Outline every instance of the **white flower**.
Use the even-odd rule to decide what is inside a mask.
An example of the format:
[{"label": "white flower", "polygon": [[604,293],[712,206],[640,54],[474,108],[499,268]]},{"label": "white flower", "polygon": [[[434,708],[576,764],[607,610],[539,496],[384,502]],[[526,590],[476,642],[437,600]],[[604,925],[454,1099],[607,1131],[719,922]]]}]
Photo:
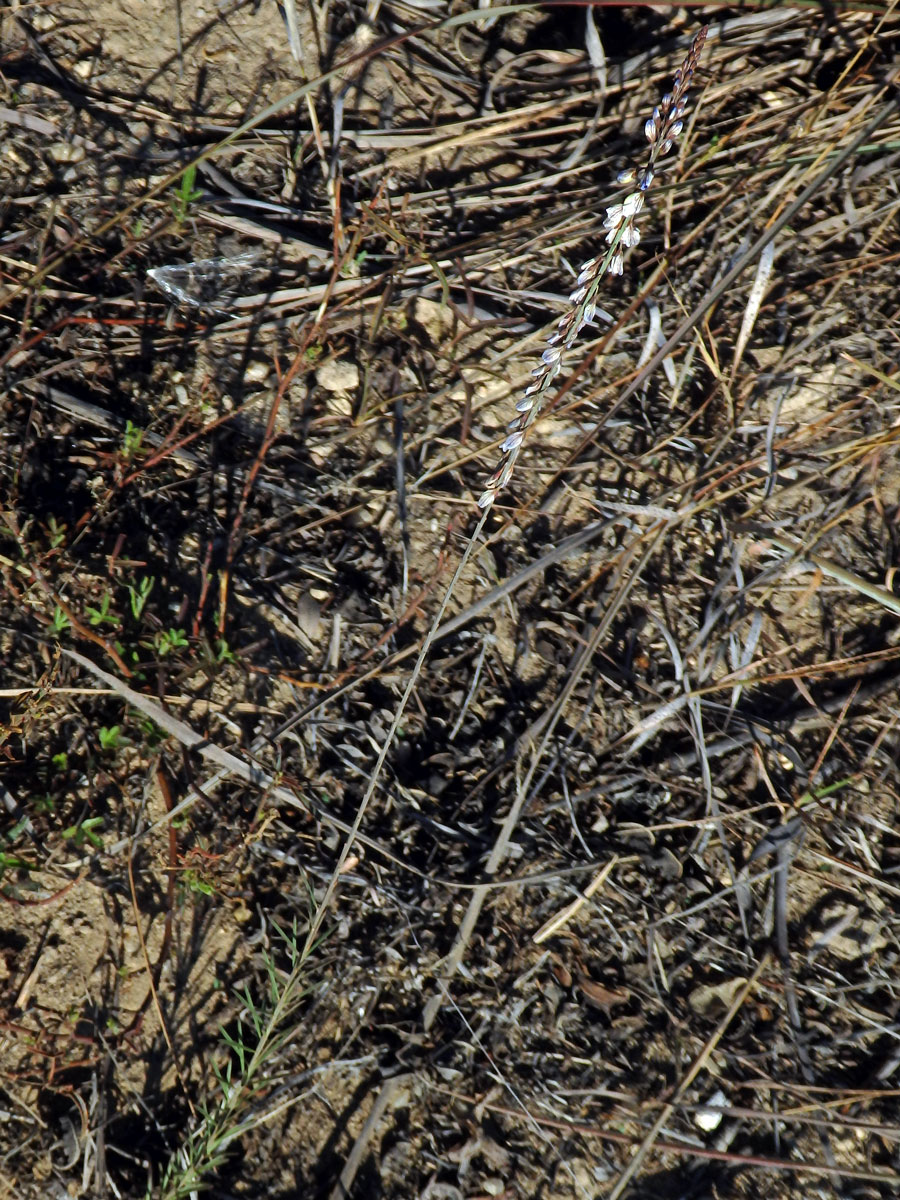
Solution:
[{"label": "white flower", "polygon": [[[603,223],[605,228],[610,229],[614,232],[621,223],[624,215],[624,209],[622,204],[616,204],[607,208],[607,215]],[[611,240],[609,236],[606,240]]]}]

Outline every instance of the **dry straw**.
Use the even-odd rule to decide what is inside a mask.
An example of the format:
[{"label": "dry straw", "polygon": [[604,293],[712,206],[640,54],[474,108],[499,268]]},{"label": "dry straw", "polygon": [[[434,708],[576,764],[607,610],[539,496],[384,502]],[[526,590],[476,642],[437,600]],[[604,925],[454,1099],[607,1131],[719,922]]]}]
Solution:
[{"label": "dry straw", "polygon": [[576,290],[569,297],[570,307],[560,320],[542,355],[541,363],[532,371],[533,380],[516,406],[519,415],[510,423],[508,435],[502,444],[500,463],[487,482],[478,504],[484,511],[492,505],[497,494],[508,482],[528,429],[543,410],[550,385],[561,370],[563,352],[573,345],[581,329],[593,320],[600,283],[605,274],[622,275],[624,251],[636,246],[641,236],[636,221],[643,207],[645,194],[652,184],[658,159],[669,152],[682,130],[688,91],[709,29],[705,26],[695,35],[685,60],[675,75],[672,91],[665,94],[643,127],[651,150],[642,170],[631,169],[620,173],[617,182],[638,184],[623,202],[608,208],[605,220],[607,249],[604,253],[587,261],[579,273]]}]

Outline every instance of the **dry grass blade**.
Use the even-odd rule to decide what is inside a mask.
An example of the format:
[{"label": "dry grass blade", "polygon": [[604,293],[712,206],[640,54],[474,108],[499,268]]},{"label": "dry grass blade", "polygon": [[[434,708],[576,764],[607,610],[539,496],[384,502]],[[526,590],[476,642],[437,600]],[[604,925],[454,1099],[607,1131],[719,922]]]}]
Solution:
[{"label": "dry grass blade", "polygon": [[737,993],[709,1039],[676,1089],[672,1100],[665,1105],[641,1144],[637,1149],[624,1170],[609,1193],[608,1200],[619,1200],[652,1149],[661,1131],[671,1117],[677,1105],[701,1071],[705,1068],[711,1056],[731,1022],[746,1002],[770,957],[766,954],[758,963],[752,975]]},{"label": "dry grass blade", "polygon": [[[763,1170],[784,1172],[787,1176],[800,1175],[820,1176],[826,1180],[840,1174],[839,1169],[826,1162],[797,1161],[696,1146],[686,1142],[676,1142],[658,1138],[654,1144],[659,1152],[678,1157],[694,1158],[700,1161],[716,1161],[730,1165],[736,1169],[759,1168]],[[580,1134],[587,1138],[616,1145],[630,1145],[631,1141],[628,1136],[608,1128],[591,1126],[583,1123],[557,1121],[541,1116],[541,1123],[562,1133],[570,1135]],[[878,1172],[861,1169],[846,1171],[846,1178],[883,1184],[889,1188],[896,1188],[900,1182],[900,1176],[890,1172]],[[494,1104],[484,1104],[486,1110],[514,1119],[519,1115],[513,1110]],[[742,1116],[757,1116],[755,1110],[747,1110]]]}]

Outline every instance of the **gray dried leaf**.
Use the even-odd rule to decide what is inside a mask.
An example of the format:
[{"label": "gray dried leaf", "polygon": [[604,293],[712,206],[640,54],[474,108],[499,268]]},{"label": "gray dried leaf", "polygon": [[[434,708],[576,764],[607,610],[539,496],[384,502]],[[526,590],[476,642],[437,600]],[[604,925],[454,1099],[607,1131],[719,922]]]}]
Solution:
[{"label": "gray dried leaf", "polygon": [[746,977],[739,976],[714,985],[702,985],[696,988],[687,999],[692,1010],[699,1015],[706,1017],[717,1017],[727,1012],[737,994],[747,981]]}]

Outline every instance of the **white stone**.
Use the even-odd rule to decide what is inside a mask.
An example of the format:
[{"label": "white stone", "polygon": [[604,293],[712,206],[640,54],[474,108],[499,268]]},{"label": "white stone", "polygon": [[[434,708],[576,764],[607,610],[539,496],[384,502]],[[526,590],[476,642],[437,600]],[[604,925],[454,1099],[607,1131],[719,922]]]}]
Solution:
[{"label": "white stone", "polygon": [[357,388],[359,384],[359,369],[356,364],[348,360],[333,360],[318,367],[315,373],[317,383],[326,390],[332,392],[346,392]]},{"label": "white stone", "polygon": [[717,1089],[709,1099],[705,1107],[699,1110],[694,1117],[695,1124],[703,1131],[708,1133],[716,1130],[721,1123],[723,1118],[722,1108],[728,1103],[722,1089]]}]

